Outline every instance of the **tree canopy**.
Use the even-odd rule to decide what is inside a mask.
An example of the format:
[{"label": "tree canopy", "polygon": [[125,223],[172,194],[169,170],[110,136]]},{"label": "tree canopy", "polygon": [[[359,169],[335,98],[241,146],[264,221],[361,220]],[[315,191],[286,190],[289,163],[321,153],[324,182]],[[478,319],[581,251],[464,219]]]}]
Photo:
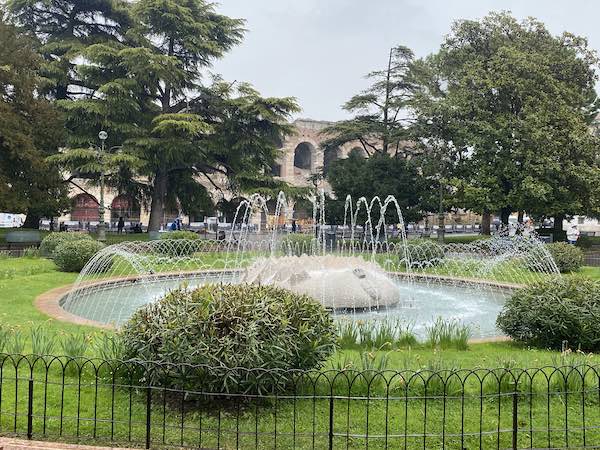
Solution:
[{"label": "tree canopy", "polygon": [[562,217],[571,214],[589,214],[593,212],[598,183],[597,140],[590,131],[590,120],[597,112],[595,87],[597,58],[584,39],[567,33],[557,37],[550,34],[543,24],[533,19],[519,22],[507,13],[492,13],[480,21],[465,20],[457,22],[437,53],[415,64],[415,71],[421,78],[421,88],[415,104],[424,139],[438,139],[444,141],[447,149],[460,160],[460,177],[455,179],[457,205],[481,212],[499,212],[505,224],[512,211],[525,211],[535,216],[555,216],[562,227]]},{"label": "tree canopy", "polygon": [[0,98],[0,210],[27,214],[27,225],[36,225],[41,216],[51,217],[62,212],[68,204],[67,191],[59,173],[46,162],[46,157],[56,152],[63,138],[63,126],[60,115],[47,100],[39,97],[37,93],[44,85],[37,72],[41,62],[30,39],[22,35],[13,27],[3,22],[0,17]]},{"label": "tree canopy", "polygon": [[[327,175],[327,180],[330,184],[335,195],[335,199],[328,201],[327,219],[333,223],[342,224],[344,219],[346,197],[350,195],[354,203],[363,196],[370,200],[378,195],[383,202],[388,195],[395,195],[406,223],[420,220],[423,216],[424,209],[430,200],[428,196],[432,191],[428,185],[428,181],[420,174],[419,167],[415,160],[409,160],[402,158],[395,158],[386,154],[376,154],[369,158],[364,158],[356,153],[351,153],[348,158],[334,161]],[[392,216],[395,212],[390,210],[390,217],[385,219],[390,223],[397,223],[399,218]]]},{"label": "tree canopy", "polygon": [[[291,130],[288,124],[289,115],[298,109],[294,98],[265,98],[245,83],[228,83],[218,78],[206,82],[210,65],[242,40],[244,21],[217,14],[214,5],[203,0],[139,0],[135,2],[103,1],[87,2],[63,1],[41,2],[14,0],[9,5],[14,19],[36,35],[43,55],[48,50],[46,70],[55,75],[53,96],[64,113],[68,134],[68,149],[59,157],[52,159],[63,167],[95,178],[98,173],[90,167],[99,163],[113,169],[108,179],[114,186],[130,189],[130,193],[150,203],[150,230],[158,230],[166,207],[173,207],[189,213],[210,209],[211,191],[269,189],[283,186],[272,179],[270,169],[277,155],[278,142]],[[120,148],[98,160],[96,149],[88,148],[96,143],[99,130],[108,131],[107,149]],[[65,51],[57,53],[52,48],[58,46]],[[48,16],[57,18],[47,23]]]}]

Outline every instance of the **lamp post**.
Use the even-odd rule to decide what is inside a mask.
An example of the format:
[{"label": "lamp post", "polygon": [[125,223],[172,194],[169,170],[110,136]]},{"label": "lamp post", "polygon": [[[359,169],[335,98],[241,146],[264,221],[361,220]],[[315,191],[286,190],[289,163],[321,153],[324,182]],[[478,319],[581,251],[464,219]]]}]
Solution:
[{"label": "lamp post", "polygon": [[105,148],[105,142],[108,137],[108,133],[103,130],[99,132],[98,137],[101,141],[101,145],[99,158],[100,162],[100,196],[99,213],[98,236],[98,240],[102,242],[106,240],[105,221],[104,218],[105,214],[104,193],[104,173],[103,160]]}]

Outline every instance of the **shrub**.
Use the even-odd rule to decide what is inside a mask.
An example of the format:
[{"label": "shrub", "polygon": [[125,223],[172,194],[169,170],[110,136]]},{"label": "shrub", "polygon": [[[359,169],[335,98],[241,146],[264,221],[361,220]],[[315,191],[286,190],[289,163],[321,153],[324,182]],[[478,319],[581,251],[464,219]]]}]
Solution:
[{"label": "shrub", "polygon": [[543,281],[516,291],[506,303],[497,320],[497,325],[502,331],[515,340],[537,347],[561,349],[564,340],[571,346],[586,351],[598,351],[600,347],[600,282],[587,279],[577,279],[569,277],[561,277]]},{"label": "shrub", "polygon": [[589,250],[595,245],[599,245],[600,243],[600,238],[595,236],[593,236],[581,235],[577,241],[576,246],[584,250]]},{"label": "shrub", "polygon": [[281,240],[281,249],[286,255],[293,256],[300,256],[303,254],[312,254],[314,248],[317,244],[316,238],[311,234],[298,234],[290,233]]},{"label": "shrub", "polygon": [[90,240],[78,240],[73,241],[68,241],[60,243],[56,248],[53,254],[53,258],[60,271],[67,272],[79,272],[96,253],[104,248],[106,246],[98,241]]},{"label": "shrub", "polygon": [[576,271],[580,269],[584,262],[584,256],[582,250],[574,245],[562,242],[555,242],[557,243],[548,244],[547,247],[561,273]]},{"label": "shrub", "polygon": [[161,239],[166,240],[197,240],[200,238],[198,234],[191,231],[181,230],[171,231],[160,234]]},{"label": "shrub", "polygon": [[[407,242],[407,249],[410,260],[410,264],[412,268],[425,268],[439,265],[444,260],[445,256],[443,247],[437,243],[430,240],[416,240]],[[403,252],[399,256],[404,257]]]},{"label": "shrub", "polygon": [[42,241],[39,248],[39,252],[41,256],[46,257],[52,257],[55,250],[59,244],[66,242],[70,242],[84,240],[93,240],[88,234],[76,232],[54,232],[47,235]]},{"label": "shrub", "polygon": [[[294,369],[306,370],[320,366],[335,348],[336,337],[334,324],[324,307],[310,297],[272,286],[243,285],[208,285],[192,290],[183,289],[172,291],[160,300],[142,307],[123,327],[120,333],[126,358],[159,363],[162,367],[172,364],[181,368],[183,364],[201,365],[199,369],[190,369],[175,376],[167,376],[162,371],[149,369],[150,381],[177,388],[202,389],[215,393],[248,392],[283,389],[290,380],[290,373],[278,372]],[[274,371],[265,375],[264,370]]]},{"label": "shrub", "polygon": [[161,233],[160,238],[162,242],[158,243],[156,248],[161,253],[173,256],[189,256],[196,252],[200,247],[200,242],[194,242],[200,239],[199,235],[191,231],[177,230],[179,231],[173,231]]}]

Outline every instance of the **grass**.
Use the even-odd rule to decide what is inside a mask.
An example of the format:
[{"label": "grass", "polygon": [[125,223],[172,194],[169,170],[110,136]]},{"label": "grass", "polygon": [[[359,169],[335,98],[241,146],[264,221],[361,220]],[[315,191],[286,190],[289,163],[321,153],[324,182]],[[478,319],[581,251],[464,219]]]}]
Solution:
[{"label": "grass", "polygon": [[569,274],[569,276],[586,278],[590,278],[596,280],[600,280],[600,267],[596,267],[584,266],[579,271]]},{"label": "grass", "polygon": [[[161,390],[155,390],[151,409],[152,441],[172,448],[183,443],[211,448],[275,448],[323,448],[327,446],[330,418],[334,428],[334,447],[364,448],[368,432],[370,448],[385,448],[384,434],[388,433],[387,448],[441,448],[479,448],[480,429],[486,433],[481,436],[483,447],[510,447],[512,436],[510,431],[512,424],[512,399],[501,394],[514,391],[505,369],[568,364],[600,364],[600,358],[595,355],[581,355],[527,348],[508,342],[470,344],[468,350],[408,345],[377,351],[377,343],[391,339],[391,331],[385,329],[372,336],[373,349],[356,348],[339,351],[327,363],[325,369],[346,369],[349,376],[356,370],[417,370],[429,375],[433,369],[445,371],[441,376],[414,380],[408,389],[402,378],[363,374],[351,384],[338,380],[332,386],[338,398],[330,400],[326,382],[303,386],[305,396],[294,401],[283,398],[257,399],[245,404],[217,404],[208,409],[193,407],[173,393],[167,401]],[[107,442],[145,442],[146,391],[124,386],[115,390],[106,375],[97,378],[90,367],[79,371],[74,365],[65,369],[65,379],[55,361],[51,366],[47,384],[40,364],[34,370],[34,437],[102,443]],[[99,333],[93,328],[52,321],[35,309],[33,302],[36,296],[52,288],[73,282],[77,275],[57,272],[53,262],[38,258],[0,259],[0,321],[4,327],[19,327],[24,352],[50,345],[44,342],[56,335],[62,339],[52,347],[55,353],[85,352],[86,356],[101,356],[111,348],[110,334]],[[518,385],[523,393],[519,398],[519,446],[557,447],[583,445],[582,425],[591,427],[600,421],[597,377],[552,371],[550,375],[536,372],[532,380]],[[0,376],[3,388],[0,400],[0,434],[26,431],[27,383],[29,368],[23,364],[17,373],[20,383],[15,383],[15,371],[6,362]],[[474,375],[460,382],[456,369],[475,370],[487,367],[498,368],[480,382]],[[590,429],[585,436],[587,445],[600,443],[599,431]],[[574,276],[600,277],[600,269],[585,268]],[[548,387],[558,393],[546,396]],[[368,396],[370,401],[360,400],[355,396]],[[444,402],[436,396],[451,395]],[[460,438],[461,430],[465,432],[464,442]],[[481,401],[479,389],[486,395]]]},{"label": "grass", "polygon": [[[479,234],[469,235],[461,235],[445,234],[444,239],[444,243],[471,243],[475,241],[484,239],[488,239],[492,236],[483,235]],[[437,236],[436,238],[435,233],[429,238],[437,242]]]}]

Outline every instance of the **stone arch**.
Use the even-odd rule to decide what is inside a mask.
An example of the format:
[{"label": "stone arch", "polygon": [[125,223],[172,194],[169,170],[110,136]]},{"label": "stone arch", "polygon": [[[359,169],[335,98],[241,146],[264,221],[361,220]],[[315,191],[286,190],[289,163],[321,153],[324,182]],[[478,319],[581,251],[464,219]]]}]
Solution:
[{"label": "stone arch", "polygon": [[99,203],[93,195],[86,193],[81,193],[72,198],[71,216],[71,220],[75,221],[84,222],[99,221]]},{"label": "stone arch", "polygon": [[114,198],[111,204],[111,222],[117,222],[120,216],[126,221],[133,222],[140,222],[141,209],[139,203],[135,199],[128,195],[124,194],[120,194]]},{"label": "stone arch", "polygon": [[338,147],[330,147],[325,149],[323,155],[323,174],[325,175],[328,173],[331,163],[338,159],[340,159],[342,155],[342,150]]},{"label": "stone arch", "polygon": [[311,170],[313,169],[316,152],[315,146],[309,142],[303,141],[296,146],[294,150],[294,159],[293,164],[296,169],[307,170]]}]

